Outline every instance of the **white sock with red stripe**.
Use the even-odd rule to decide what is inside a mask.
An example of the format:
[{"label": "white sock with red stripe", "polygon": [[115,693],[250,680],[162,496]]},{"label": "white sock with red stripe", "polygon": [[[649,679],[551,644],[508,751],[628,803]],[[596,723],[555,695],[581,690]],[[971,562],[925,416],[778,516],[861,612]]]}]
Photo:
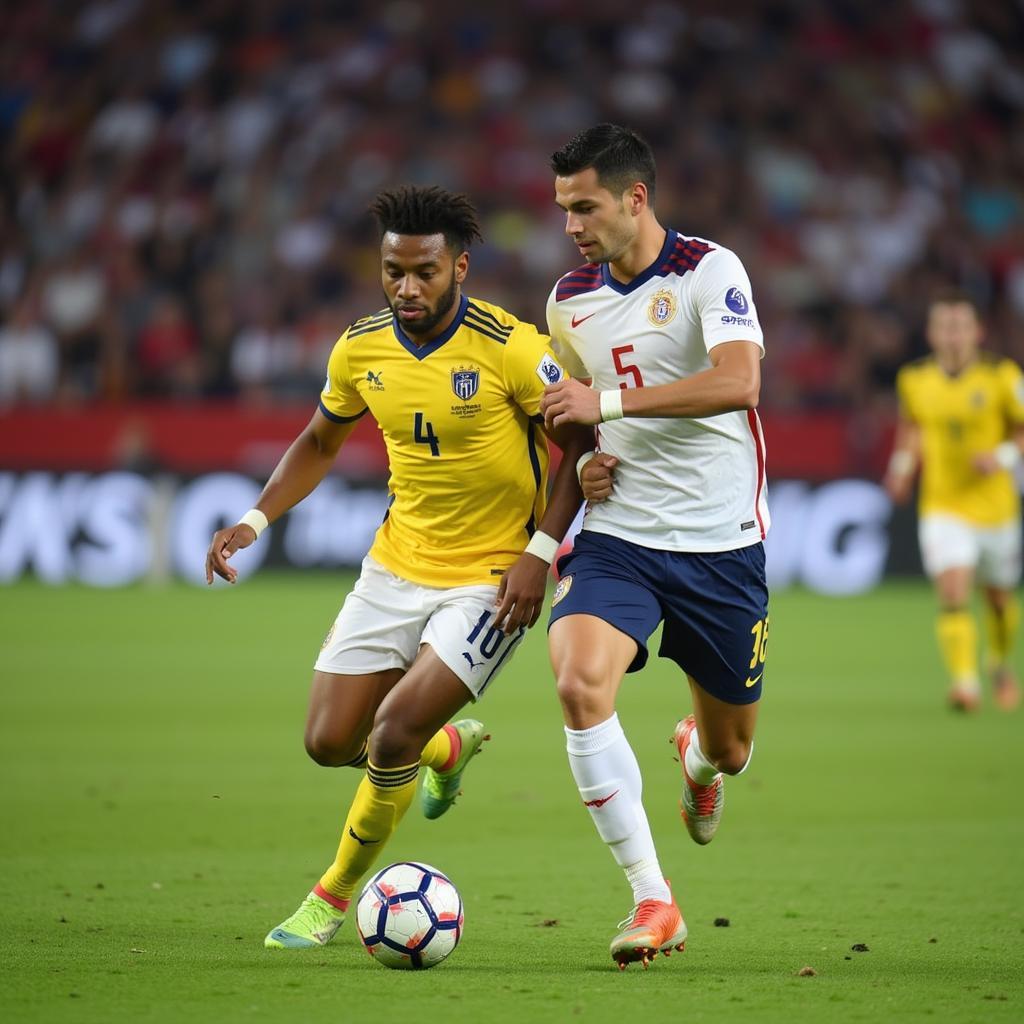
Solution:
[{"label": "white sock with red stripe", "polygon": [[642,803],[642,779],[638,763],[618,720],[614,713],[608,720],[584,731],[565,728],[569,763],[581,796],[601,837],[625,872],[632,889],[635,904],[649,898],[671,903],[671,895],[660,868],[649,825]]}]

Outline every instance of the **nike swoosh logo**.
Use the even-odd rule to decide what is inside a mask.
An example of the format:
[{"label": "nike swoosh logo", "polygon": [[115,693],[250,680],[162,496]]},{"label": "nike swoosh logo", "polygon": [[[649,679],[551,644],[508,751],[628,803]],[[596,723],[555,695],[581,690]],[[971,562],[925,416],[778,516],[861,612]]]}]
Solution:
[{"label": "nike swoosh logo", "polygon": [[577,327],[597,313],[595,312],[582,317],[578,319],[574,315],[571,320],[571,325],[573,329],[577,328]]},{"label": "nike swoosh logo", "polygon": [[354,832],[353,828],[349,825],[348,831],[349,835],[354,839],[362,846],[379,843],[380,840],[363,839]]},{"label": "nike swoosh logo", "polygon": [[603,798],[599,798],[589,801],[584,801],[584,805],[588,807],[593,807],[600,808],[618,794],[619,790],[617,790],[608,796]]},{"label": "nike swoosh logo", "polygon": [[763,674],[763,670],[756,677],[752,679],[748,677],[745,684],[747,688],[753,687],[762,678]]}]

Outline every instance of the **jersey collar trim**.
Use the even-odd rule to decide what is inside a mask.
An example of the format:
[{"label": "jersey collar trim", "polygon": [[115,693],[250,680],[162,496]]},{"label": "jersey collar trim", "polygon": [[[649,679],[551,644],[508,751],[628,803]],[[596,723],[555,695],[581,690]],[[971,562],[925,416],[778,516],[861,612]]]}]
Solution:
[{"label": "jersey collar trim", "polygon": [[622,295],[630,294],[656,276],[671,253],[677,238],[677,232],[669,228],[666,232],[666,239],[660,252],[653,262],[643,271],[626,285],[618,281],[611,275],[608,263],[600,265],[603,283],[616,292]]},{"label": "jersey collar trim", "polygon": [[447,329],[439,336],[423,346],[416,345],[401,329],[397,321],[393,319],[393,330],[396,338],[403,347],[418,360],[422,360],[443,346],[456,332],[462,324],[468,304],[468,298],[463,294],[460,298],[459,309],[454,319]]}]

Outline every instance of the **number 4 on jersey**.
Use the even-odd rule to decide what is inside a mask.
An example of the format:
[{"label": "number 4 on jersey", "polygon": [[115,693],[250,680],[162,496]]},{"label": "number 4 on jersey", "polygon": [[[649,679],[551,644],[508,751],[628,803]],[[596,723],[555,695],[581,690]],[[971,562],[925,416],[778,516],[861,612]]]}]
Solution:
[{"label": "number 4 on jersey", "polygon": [[423,413],[418,411],[415,415],[414,430],[414,439],[416,443],[429,444],[431,449],[432,456],[440,456],[439,438],[434,434],[432,424],[428,421],[425,422]]}]

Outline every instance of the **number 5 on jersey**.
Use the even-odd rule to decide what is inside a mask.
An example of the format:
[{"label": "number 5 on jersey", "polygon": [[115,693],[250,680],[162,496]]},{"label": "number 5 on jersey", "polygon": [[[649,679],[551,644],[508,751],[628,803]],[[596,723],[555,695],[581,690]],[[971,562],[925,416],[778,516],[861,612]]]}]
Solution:
[{"label": "number 5 on jersey", "polygon": [[[624,345],[612,348],[611,352],[617,373],[621,376],[628,376],[632,378],[634,387],[641,388],[644,384],[639,367],[632,363],[623,363],[622,356],[633,353],[634,345]],[[630,385],[625,382],[620,382],[619,389],[627,389]]]},{"label": "number 5 on jersey", "polygon": [[424,414],[416,411],[414,425],[414,439],[416,443],[425,444],[429,444],[432,456],[440,456],[440,447],[439,438],[434,434],[432,424],[428,421],[425,422]]}]

